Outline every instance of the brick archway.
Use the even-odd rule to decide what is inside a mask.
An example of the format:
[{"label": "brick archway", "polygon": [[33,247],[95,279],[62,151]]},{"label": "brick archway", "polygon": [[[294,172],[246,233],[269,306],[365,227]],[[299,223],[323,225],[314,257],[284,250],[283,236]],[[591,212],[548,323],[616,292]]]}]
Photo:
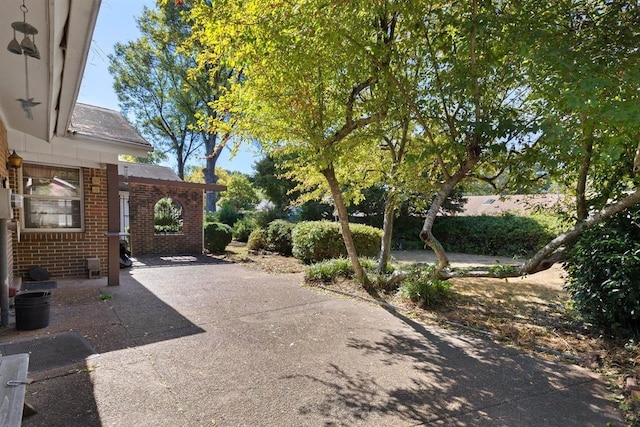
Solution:
[{"label": "brick archway", "polygon": [[[203,250],[203,190],[184,188],[169,184],[154,184],[129,182],[129,228],[131,249],[133,256],[152,255],[170,255],[201,254]],[[156,233],[154,226],[154,207],[159,200],[168,196],[176,203],[182,206],[183,226],[181,233]]]}]

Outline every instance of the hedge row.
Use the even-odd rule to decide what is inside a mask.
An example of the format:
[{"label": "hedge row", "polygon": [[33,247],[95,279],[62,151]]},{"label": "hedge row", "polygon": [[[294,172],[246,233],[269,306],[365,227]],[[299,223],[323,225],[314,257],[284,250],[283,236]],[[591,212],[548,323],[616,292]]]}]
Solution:
[{"label": "hedge row", "polygon": [[[500,216],[471,216],[439,217],[434,224],[433,233],[443,245],[446,251],[495,256],[526,256],[533,253],[562,231],[562,225],[558,219],[552,216],[536,215],[525,217],[507,214]],[[340,229],[339,223],[326,221],[312,221],[293,224],[284,220],[274,220],[267,227],[255,229],[249,239],[249,249],[267,249],[287,256],[292,255],[306,263],[347,256]],[[375,257],[379,253],[382,230],[361,224],[350,224],[359,257]],[[420,226],[417,221],[413,231],[407,229],[398,234],[394,234],[395,247],[399,249],[402,238],[402,249],[421,249],[424,245],[418,238]],[[241,232],[239,227],[234,230],[235,234],[246,234],[250,228],[249,224],[244,224]]]},{"label": "hedge row", "polygon": [[[339,223],[326,221],[312,221],[293,224],[283,220],[274,220],[266,229],[258,228],[252,232],[248,240],[248,250],[269,250],[287,256],[292,255],[306,263],[318,262],[323,260],[346,257],[347,253],[342,236]],[[380,249],[382,231],[373,227],[357,224],[351,224],[350,227],[358,255],[362,257],[375,257]]]},{"label": "hedge row", "polygon": [[524,256],[533,253],[554,238],[562,229],[560,222],[553,217],[538,215],[524,217],[510,214],[499,216],[460,216],[439,218],[434,225],[433,233],[448,252],[458,252],[472,254],[498,256]]},{"label": "hedge row", "polygon": [[[526,256],[533,253],[563,231],[563,225],[557,217],[546,215],[518,216],[510,214],[499,216],[469,216],[437,217],[432,232],[442,244],[446,251],[472,254],[496,256]],[[405,226],[399,229],[394,227],[394,247],[407,250],[420,249],[425,245],[418,239],[423,220],[419,218],[412,218],[412,222],[403,221]]]},{"label": "hedge row", "polygon": [[[535,215],[524,217],[508,214],[500,216],[466,216],[438,217],[434,225],[433,232],[435,236],[443,245],[446,251],[495,256],[527,256],[545,244],[563,230],[563,226],[558,218],[550,215]],[[424,248],[424,243],[420,241],[419,234],[425,219],[416,217],[399,218],[395,221],[393,239],[395,248],[399,250],[401,241],[403,250],[415,250]]]}]

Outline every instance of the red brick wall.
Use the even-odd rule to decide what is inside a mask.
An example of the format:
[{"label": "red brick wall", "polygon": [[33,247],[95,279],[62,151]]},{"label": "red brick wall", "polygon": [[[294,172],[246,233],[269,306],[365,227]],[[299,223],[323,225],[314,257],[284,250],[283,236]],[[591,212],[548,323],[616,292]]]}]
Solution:
[{"label": "red brick wall", "polygon": [[84,196],[84,223],[85,227],[83,232],[22,232],[20,242],[14,238],[14,274],[27,279],[29,268],[34,265],[38,265],[49,271],[53,277],[87,277],[86,259],[96,257],[100,259],[100,272],[103,276],[107,274],[107,263],[108,249],[105,234],[107,230],[107,194],[106,171],[101,169],[82,168]]},{"label": "red brick wall", "polygon": [[[155,185],[130,182],[129,187],[130,239],[132,256],[138,256],[154,254],[159,255],[174,255],[201,254],[203,250],[203,197],[202,190],[196,190],[159,185]],[[156,234],[154,228],[154,207],[157,202],[164,197],[169,197],[183,207],[183,233]]]}]

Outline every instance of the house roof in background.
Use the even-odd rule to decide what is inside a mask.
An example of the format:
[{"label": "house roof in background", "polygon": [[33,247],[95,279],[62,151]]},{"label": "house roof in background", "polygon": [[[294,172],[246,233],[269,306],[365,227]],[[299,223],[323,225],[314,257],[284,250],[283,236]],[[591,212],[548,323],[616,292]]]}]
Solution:
[{"label": "house roof in background", "polygon": [[152,151],[152,145],[141,136],[133,125],[119,112],[105,108],[79,103],[77,103],[73,111],[71,121],[69,128],[69,132],[74,135],[128,143],[133,144]]},{"label": "house roof in background", "polygon": [[456,215],[474,216],[481,215],[501,215],[505,213],[524,214],[530,214],[540,207],[545,208],[550,208],[555,207],[563,201],[563,196],[559,194],[536,194],[532,195],[504,195],[466,196],[467,201],[462,208],[464,210]]},{"label": "house roof in background", "polygon": [[118,162],[118,174],[126,178],[130,177],[156,179],[164,181],[175,181],[182,182],[178,175],[169,167],[159,165],[127,162]]},{"label": "house roof in background", "polygon": [[159,165],[125,162],[118,162],[118,171],[121,191],[129,191],[129,184],[133,183],[157,185],[163,185],[175,188],[192,189],[206,191],[226,191],[226,186],[215,184],[207,184],[187,182],[181,180],[177,174],[169,167]]}]

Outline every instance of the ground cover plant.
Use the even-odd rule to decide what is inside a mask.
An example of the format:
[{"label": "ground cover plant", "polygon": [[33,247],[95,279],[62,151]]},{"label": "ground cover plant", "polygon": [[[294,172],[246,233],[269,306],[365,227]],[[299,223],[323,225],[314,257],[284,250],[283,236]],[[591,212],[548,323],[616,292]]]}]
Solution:
[{"label": "ground cover plant", "polygon": [[434,266],[431,265],[427,266],[413,266],[408,269],[407,277],[400,282],[398,291],[396,297],[410,301],[419,307],[427,309],[432,307],[436,307],[445,303],[449,300],[453,298],[452,285],[451,281],[438,279],[433,276]]},{"label": "ground cover plant", "polygon": [[[341,279],[354,279],[354,270],[350,261],[346,258],[336,258],[321,261],[307,267],[305,271],[305,280],[309,282],[333,283]],[[371,258],[360,259],[361,264],[365,270],[371,272],[375,271],[376,265],[376,261]]]}]

